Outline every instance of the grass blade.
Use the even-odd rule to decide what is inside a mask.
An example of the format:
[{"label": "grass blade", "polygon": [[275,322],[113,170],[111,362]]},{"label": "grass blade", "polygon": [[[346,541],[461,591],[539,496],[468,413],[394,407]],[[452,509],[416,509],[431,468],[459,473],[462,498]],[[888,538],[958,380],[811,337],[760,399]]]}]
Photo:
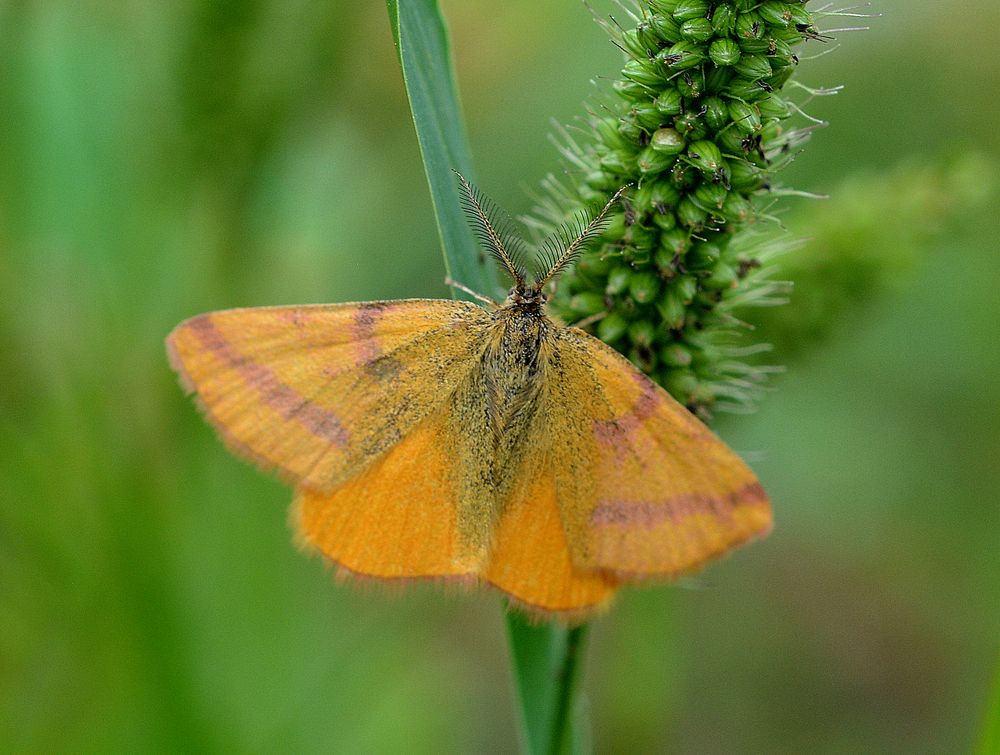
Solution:
[{"label": "grass blade", "polygon": [[[491,296],[498,289],[496,271],[481,252],[462,213],[454,169],[471,179],[474,175],[457,94],[447,31],[436,0],[387,0],[388,12],[438,224],[448,275],[462,284]],[[581,752],[581,742],[586,742],[584,718],[574,696],[585,627],[569,629],[552,624],[531,625],[517,612],[508,612],[507,623],[513,669],[522,723],[522,747],[531,754]]]},{"label": "grass blade", "polygon": [[452,279],[491,297],[498,287],[496,272],[481,252],[470,230],[460,205],[457,180],[452,170],[457,170],[471,179],[473,175],[471,155],[466,138],[452,63],[448,33],[436,0],[386,0],[394,39],[429,186],[444,254],[447,273]]}]

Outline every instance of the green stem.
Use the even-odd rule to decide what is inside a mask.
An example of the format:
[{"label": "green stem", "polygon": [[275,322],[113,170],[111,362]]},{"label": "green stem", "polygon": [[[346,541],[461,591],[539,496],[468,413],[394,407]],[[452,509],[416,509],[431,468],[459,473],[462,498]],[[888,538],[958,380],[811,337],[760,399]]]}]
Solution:
[{"label": "green stem", "polygon": [[978,755],[988,755],[1000,752],[1000,657],[998,661],[981,729],[979,747],[977,751]]},{"label": "green stem", "polygon": [[[452,279],[490,295],[497,289],[495,268],[485,264],[461,210],[453,168],[472,178],[471,156],[462,121],[447,31],[436,0],[387,0],[387,7],[442,242],[446,268]],[[521,739],[524,750],[534,755],[545,753],[586,752],[587,724],[575,704],[575,683],[579,674],[586,627],[566,628],[555,625],[531,625],[517,612],[508,612],[507,621],[513,671],[522,723]]]},{"label": "green stem", "polygon": [[[581,752],[581,738],[587,733],[581,730],[587,722],[575,720],[575,714],[580,710],[577,706],[579,686],[578,680],[583,662],[581,656],[585,650],[585,644],[590,625],[582,624],[567,630],[561,665],[557,678],[558,694],[553,731],[551,753],[560,753],[568,750],[574,753]],[[575,734],[574,739],[567,738]]]},{"label": "green stem", "polygon": [[507,611],[507,627],[515,679],[519,700],[523,750],[532,755],[554,755],[589,751],[586,744],[587,724],[576,707],[578,682],[588,625],[569,628],[554,624],[532,624],[518,611]]}]

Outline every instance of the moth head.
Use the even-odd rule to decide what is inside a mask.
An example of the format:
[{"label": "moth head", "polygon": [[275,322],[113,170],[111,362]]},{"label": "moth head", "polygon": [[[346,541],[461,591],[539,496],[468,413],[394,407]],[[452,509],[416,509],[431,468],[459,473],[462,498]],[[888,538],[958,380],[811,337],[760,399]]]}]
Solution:
[{"label": "moth head", "polygon": [[513,286],[508,292],[507,303],[519,305],[531,305],[540,306],[544,305],[548,297],[541,288],[534,285],[525,285]]}]

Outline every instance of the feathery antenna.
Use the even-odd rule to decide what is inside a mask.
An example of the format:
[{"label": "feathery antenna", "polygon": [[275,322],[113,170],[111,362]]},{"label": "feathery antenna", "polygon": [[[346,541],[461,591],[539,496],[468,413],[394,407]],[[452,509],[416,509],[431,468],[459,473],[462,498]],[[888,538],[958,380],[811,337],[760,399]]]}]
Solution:
[{"label": "feathery antenna", "polygon": [[471,226],[483,247],[498,261],[514,281],[518,288],[524,288],[526,274],[523,262],[524,242],[514,231],[511,225],[511,221],[500,213],[492,201],[484,195],[458,171],[454,171],[459,180],[461,191],[461,203]]},{"label": "feathery antenna", "polygon": [[573,221],[563,226],[545,241],[542,246],[544,260],[549,267],[545,275],[535,280],[533,287],[539,291],[554,278],[580,254],[587,244],[599,236],[610,221],[608,214],[609,210],[620,198],[631,184],[626,184],[620,188],[598,213],[588,220],[587,213],[582,213]]}]

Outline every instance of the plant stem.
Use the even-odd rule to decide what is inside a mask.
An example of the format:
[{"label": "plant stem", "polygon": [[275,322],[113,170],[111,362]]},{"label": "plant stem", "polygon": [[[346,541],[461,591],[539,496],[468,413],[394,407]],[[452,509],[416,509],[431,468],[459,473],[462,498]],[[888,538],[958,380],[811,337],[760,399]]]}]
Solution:
[{"label": "plant stem", "polygon": [[1000,657],[997,664],[987,705],[981,728],[979,746],[977,753],[983,755],[1000,752]]},{"label": "plant stem", "polygon": [[574,715],[578,680],[588,627],[584,625],[569,628],[554,624],[532,624],[518,611],[507,611],[507,626],[519,703],[522,733],[522,750],[533,755],[556,755],[568,752],[586,752],[586,723]]},{"label": "plant stem", "polygon": [[[472,178],[471,153],[467,145],[455,81],[447,31],[436,0],[387,0],[388,12],[439,229],[448,275],[464,285],[492,295],[496,290],[496,273],[492,265],[484,265],[461,208],[453,168]],[[508,612],[507,622],[515,684],[518,693],[522,723],[522,747],[533,755],[544,753],[585,752],[587,727],[575,706],[575,683],[579,673],[586,627],[569,629],[555,625],[531,625],[518,612]]]}]

